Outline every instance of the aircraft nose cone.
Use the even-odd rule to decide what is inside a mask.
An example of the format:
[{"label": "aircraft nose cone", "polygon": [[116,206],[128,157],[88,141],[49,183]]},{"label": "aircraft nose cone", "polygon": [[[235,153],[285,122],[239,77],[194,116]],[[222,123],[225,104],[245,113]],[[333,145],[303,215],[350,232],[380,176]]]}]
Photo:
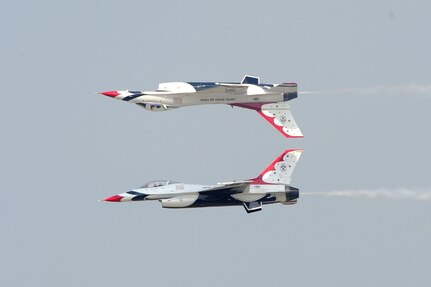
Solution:
[{"label": "aircraft nose cone", "polygon": [[104,201],[115,202],[120,202],[123,197],[119,195],[115,195],[113,196],[112,196],[108,198],[104,199]]},{"label": "aircraft nose cone", "polygon": [[121,94],[117,91],[106,91],[104,92],[100,92],[100,94],[110,97],[115,97]]}]

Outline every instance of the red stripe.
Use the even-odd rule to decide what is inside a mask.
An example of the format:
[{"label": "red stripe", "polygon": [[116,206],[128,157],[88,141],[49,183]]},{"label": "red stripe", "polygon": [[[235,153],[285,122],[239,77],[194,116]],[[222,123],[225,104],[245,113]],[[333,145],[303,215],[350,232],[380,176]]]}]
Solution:
[{"label": "red stripe", "polygon": [[117,91],[106,91],[104,92],[100,92],[100,94],[102,94],[106,96],[113,97],[115,97],[121,94]]},{"label": "red stripe", "polygon": [[104,199],[104,201],[115,202],[120,202],[123,197],[119,195],[115,195],[113,196],[112,196],[108,198]]}]

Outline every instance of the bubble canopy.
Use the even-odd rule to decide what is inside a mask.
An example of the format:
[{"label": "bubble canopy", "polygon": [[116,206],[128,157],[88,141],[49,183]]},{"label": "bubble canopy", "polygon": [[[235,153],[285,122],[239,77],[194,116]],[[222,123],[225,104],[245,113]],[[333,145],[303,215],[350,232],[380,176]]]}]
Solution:
[{"label": "bubble canopy", "polygon": [[178,183],[179,182],[167,180],[153,180],[155,181],[151,181],[141,186],[140,188],[151,188],[163,186],[167,186],[166,185]]}]

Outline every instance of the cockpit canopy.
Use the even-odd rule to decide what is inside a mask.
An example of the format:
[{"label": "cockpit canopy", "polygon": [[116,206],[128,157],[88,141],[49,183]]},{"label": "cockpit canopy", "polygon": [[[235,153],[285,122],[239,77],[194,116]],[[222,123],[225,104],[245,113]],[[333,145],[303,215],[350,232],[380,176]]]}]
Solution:
[{"label": "cockpit canopy", "polygon": [[179,182],[167,180],[155,180],[150,182],[149,182],[141,186],[140,188],[150,188],[164,186],[171,184],[174,184]]}]

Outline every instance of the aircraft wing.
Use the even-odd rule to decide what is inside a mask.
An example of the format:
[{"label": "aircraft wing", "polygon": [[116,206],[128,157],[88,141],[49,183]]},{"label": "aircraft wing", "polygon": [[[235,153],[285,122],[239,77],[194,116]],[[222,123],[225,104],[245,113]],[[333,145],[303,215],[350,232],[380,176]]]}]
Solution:
[{"label": "aircraft wing", "polygon": [[201,94],[207,94],[205,93],[212,94],[217,94],[236,95],[243,95],[247,93],[248,86],[238,85],[218,84],[216,86],[204,89],[201,89],[197,91]]},{"label": "aircraft wing", "polygon": [[248,86],[242,84],[230,83],[218,83],[218,85],[224,87],[237,88],[241,88],[245,90],[249,89],[248,88]]},{"label": "aircraft wing", "polygon": [[250,181],[237,181],[239,182],[234,182],[220,183],[216,186],[201,192],[199,193],[205,193],[209,192],[225,190],[224,191],[230,190],[234,192],[231,193],[236,193],[241,192],[252,182]]},{"label": "aircraft wing", "polygon": [[231,197],[241,202],[245,209],[247,213],[250,213],[258,211],[262,209],[263,204],[261,200],[267,194],[258,194],[252,195],[252,197],[248,196],[244,197],[237,197],[245,192],[252,181],[248,179],[248,181],[233,182],[225,183],[220,183],[219,185],[207,190],[199,192],[201,196],[205,197],[220,196],[226,196]]},{"label": "aircraft wing", "polygon": [[201,94],[232,94],[236,95],[240,94],[244,94],[247,92],[248,86],[239,84],[222,83],[204,82],[188,82],[188,84],[192,86],[196,92],[200,93]]}]

